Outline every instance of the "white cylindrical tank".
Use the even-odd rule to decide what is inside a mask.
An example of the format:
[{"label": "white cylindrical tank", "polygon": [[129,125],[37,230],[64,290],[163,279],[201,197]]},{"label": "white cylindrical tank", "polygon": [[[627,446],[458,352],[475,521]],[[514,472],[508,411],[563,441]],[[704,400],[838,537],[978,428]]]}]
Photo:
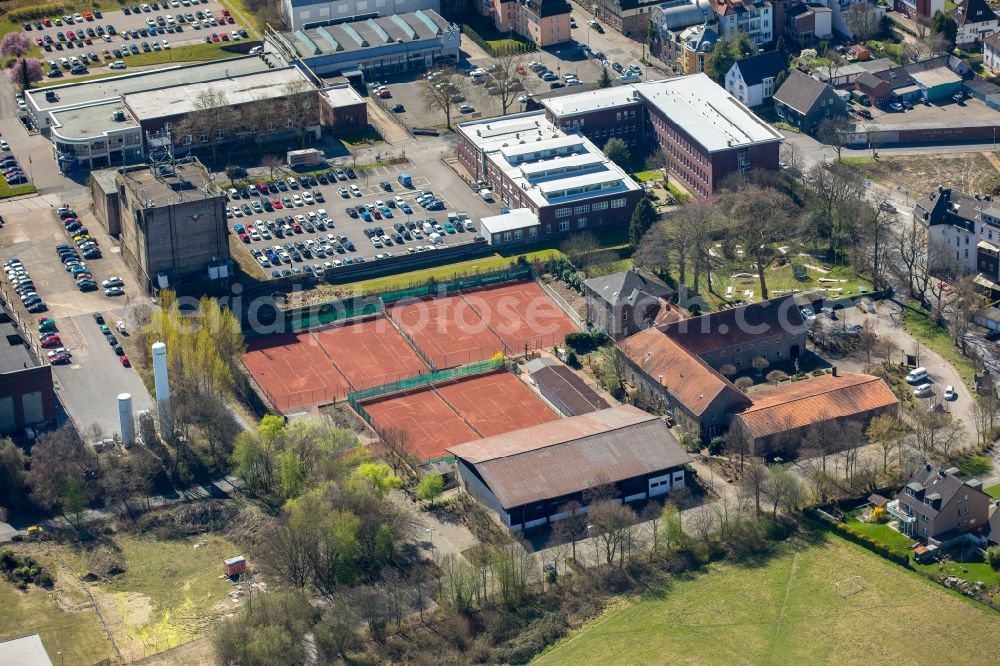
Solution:
[{"label": "white cylindrical tank", "polygon": [[118,394],[118,406],[120,426],[120,437],[123,445],[128,448],[134,445],[135,439],[135,423],[132,408],[132,398],[131,394],[125,393]]},{"label": "white cylindrical tank", "polygon": [[152,345],[152,354],[156,400],[162,435],[166,436],[170,431],[170,395],[167,360],[167,351],[165,343],[157,342]]}]

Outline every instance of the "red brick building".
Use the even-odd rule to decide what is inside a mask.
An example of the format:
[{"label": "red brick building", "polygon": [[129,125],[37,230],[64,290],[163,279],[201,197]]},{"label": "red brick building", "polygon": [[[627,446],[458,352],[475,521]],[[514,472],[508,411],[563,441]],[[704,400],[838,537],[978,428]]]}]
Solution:
[{"label": "red brick building", "polygon": [[51,366],[39,358],[27,345],[28,336],[16,326],[6,309],[0,309],[0,334],[4,335],[0,342],[0,435],[23,433],[26,427],[54,421],[56,417],[56,401]]},{"label": "red brick building", "polygon": [[734,173],[747,173],[754,169],[777,170],[781,135],[704,73],[544,99],[547,119],[565,131],[578,131],[601,146],[611,137],[621,138],[628,146],[643,146],[639,151],[661,149],[668,160],[670,172],[681,181],[685,188],[700,197],[710,197],[724,180]]}]

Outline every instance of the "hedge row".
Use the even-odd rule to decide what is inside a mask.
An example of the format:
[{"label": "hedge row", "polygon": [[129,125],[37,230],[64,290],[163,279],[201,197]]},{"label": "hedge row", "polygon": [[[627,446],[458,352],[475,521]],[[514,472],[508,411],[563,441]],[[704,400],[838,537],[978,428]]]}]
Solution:
[{"label": "hedge row", "polygon": [[909,555],[888,547],[871,538],[856,531],[842,522],[830,520],[827,516],[809,507],[803,512],[811,519],[834,531],[843,538],[852,541],[893,562],[910,569],[910,562]]},{"label": "hedge row", "polygon": [[15,22],[21,22],[48,17],[53,18],[62,16],[64,9],[64,5],[60,3],[53,3],[51,4],[35,5],[11,10],[7,15],[8,20]]}]

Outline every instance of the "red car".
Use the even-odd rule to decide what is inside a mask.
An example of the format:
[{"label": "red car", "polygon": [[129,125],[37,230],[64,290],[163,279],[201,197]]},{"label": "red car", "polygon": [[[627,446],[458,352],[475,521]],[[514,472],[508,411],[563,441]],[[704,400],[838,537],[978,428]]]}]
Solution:
[{"label": "red car", "polygon": [[245,232],[239,235],[242,242],[246,243],[250,243],[250,236],[246,233]]},{"label": "red car", "polygon": [[61,340],[57,336],[54,336],[43,339],[40,343],[41,347],[45,348],[49,348],[62,346]]},{"label": "red car", "polygon": [[302,229],[298,222],[294,221],[293,220],[290,224],[290,225],[292,229],[295,233],[302,233]]},{"label": "red car", "polygon": [[277,209],[281,209],[283,208],[283,204],[278,200],[272,200],[271,203],[273,208]]},{"label": "red car", "polygon": [[256,184],[256,186],[259,191],[259,192],[263,194],[267,192],[268,190],[267,184],[265,182],[261,181]]},{"label": "red car", "polygon": [[130,363],[129,359],[127,355],[123,355],[119,357],[119,359],[123,367],[130,367]]},{"label": "red car", "polygon": [[35,40],[38,46],[43,46],[44,44],[44,42],[42,38],[38,37],[36,37]]},{"label": "red car", "polygon": [[86,21],[93,21],[94,17],[92,13],[88,12],[83,12],[83,16]]},{"label": "red car", "polygon": [[228,33],[221,33],[220,36],[222,41],[229,41],[230,39]]},{"label": "red car", "polygon": [[224,8],[222,10],[222,15],[227,17],[230,16],[230,13],[228,9]]},{"label": "red car", "polygon": [[210,38],[212,42],[219,42],[220,38],[218,34],[211,34]]},{"label": "red car", "polygon": [[224,16],[225,19],[228,24],[234,24],[234,18],[231,16]]},{"label": "red car", "polygon": [[74,41],[76,40],[76,36],[74,31],[70,30],[71,31],[67,31],[66,36],[69,41]]},{"label": "red car", "polygon": [[69,356],[65,354],[57,354],[50,359],[50,363],[53,365],[59,365],[70,364],[71,360]]},{"label": "red car", "polygon": [[382,216],[380,212],[377,208],[374,208],[370,210],[370,212],[375,219],[382,219]]},{"label": "red car", "polygon": [[44,18],[43,17],[42,22],[45,27],[51,27],[52,25],[52,21],[48,18]]}]

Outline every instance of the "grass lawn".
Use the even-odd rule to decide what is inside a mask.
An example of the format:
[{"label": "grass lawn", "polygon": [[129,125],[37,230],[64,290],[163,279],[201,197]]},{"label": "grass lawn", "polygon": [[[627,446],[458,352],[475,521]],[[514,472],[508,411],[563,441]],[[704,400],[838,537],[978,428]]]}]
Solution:
[{"label": "grass lawn", "polygon": [[347,149],[360,145],[370,145],[384,142],[383,138],[374,127],[369,125],[365,130],[348,134],[341,134],[337,137]]},{"label": "grass lawn", "polygon": [[885,524],[863,522],[855,518],[851,518],[844,523],[857,532],[863,535],[871,538],[889,548],[905,553],[916,542]]},{"label": "grass lawn", "polygon": [[8,198],[33,193],[37,191],[35,186],[31,184],[27,184],[11,186],[0,180],[0,199]]},{"label": "grass lawn", "polygon": [[200,61],[207,61],[242,55],[238,52],[231,50],[231,43],[224,42],[210,44],[204,43],[173,47],[159,51],[142,52],[136,55],[131,55],[124,60],[129,67],[158,64]]},{"label": "grass lawn", "polygon": [[985,474],[991,471],[993,468],[992,460],[987,456],[981,455],[971,455],[962,458],[956,465],[964,477],[968,478]]},{"label": "grass lawn", "polygon": [[984,492],[994,499],[1000,499],[1000,484],[999,484],[984,488]]},{"label": "grass lawn", "polygon": [[[774,664],[857,663],[925,663],[937,661],[976,663],[982,660],[983,646],[1000,643],[1000,625],[996,613],[954,594],[833,535],[823,534],[820,543],[784,553],[759,566],[740,566],[728,563],[712,564],[706,573],[679,578],[663,592],[610,611],[560,643],[535,661],[539,664],[597,665],[686,663],[693,664]],[[842,598],[834,583],[860,575],[865,589]],[[920,642],[908,628],[945,625],[949,630],[934,633],[934,640]]]},{"label": "grass lawn", "polygon": [[[5,581],[0,581],[0,641],[33,633],[39,634],[53,664],[60,664],[57,653],[61,651],[67,664],[93,664],[105,658],[113,656],[111,646],[102,633],[97,615],[83,592],[75,584],[58,581],[53,593],[30,585],[26,592],[21,592]],[[44,567],[48,561],[40,558]]]},{"label": "grass lawn", "polygon": [[967,385],[971,385],[974,380],[974,369],[970,360],[961,354],[959,349],[954,346],[953,340],[949,333],[934,324],[930,319],[928,314],[921,310],[905,307],[903,311],[903,319],[904,329],[927,347],[941,356],[958,371]]},{"label": "grass lawn", "polygon": [[[237,607],[229,600],[230,582],[220,578],[223,560],[241,552],[239,547],[218,536],[202,535],[189,539],[163,540],[149,536],[119,535],[114,538],[125,573],[89,585],[124,656],[135,659],[169,649],[206,634],[215,619]],[[110,655],[110,648],[80,583],[75,581],[68,570],[57,567],[50,553],[55,551],[73,574],[81,575],[90,570],[86,553],[61,544],[25,544],[17,549],[28,550],[57,575],[56,593],[48,593],[31,588],[27,594],[19,592],[5,582],[0,583],[0,639],[39,631],[53,661],[58,664],[56,651],[65,650],[67,664],[92,664]]]},{"label": "grass lawn", "polygon": [[956,563],[952,562],[944,564],[935,563],[924,565],[914,563],[916,568],[927,573],[937,575],[952,575],[971,583],[982,582],[989,588],[1000,586],[1000,572],[994,570],[988,564],[980,562],[974,563]]}]

